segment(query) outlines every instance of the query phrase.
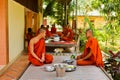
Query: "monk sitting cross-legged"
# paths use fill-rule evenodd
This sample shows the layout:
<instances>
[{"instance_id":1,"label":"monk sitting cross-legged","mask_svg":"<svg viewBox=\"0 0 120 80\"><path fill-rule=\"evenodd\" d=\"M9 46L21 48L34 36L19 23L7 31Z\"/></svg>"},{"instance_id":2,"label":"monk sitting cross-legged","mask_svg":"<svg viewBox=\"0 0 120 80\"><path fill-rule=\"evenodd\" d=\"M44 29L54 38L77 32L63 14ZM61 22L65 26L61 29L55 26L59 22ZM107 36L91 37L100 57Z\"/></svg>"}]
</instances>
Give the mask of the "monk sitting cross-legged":
<instances>
[{"instance_id":1,"label":"monk sitting cross-legged","mask_svg":"<svg viewBox=\"0 0 120 80\"><path fill-rule=\"evenodd\" d=\"M30 40L30 43L28 49L29 60L32 64L36 66L41 66L45 64L43 63L47 64L52 63L53 59L53 56L49 54L46 54L45 51L45 44L44 37L45 39L46 29L45 28L41 28L38 35Z\"/></svg>"},{"instance_id":2,"label":"monk sitting cross-legged","mask_svg":"<svg viewBox=\"0 0 120 80\"><path fill-rule=\"evenodd\" d=\"M67 41L73 41L74 39L74 35L73 31L68 24L64 29L63 27L63 35L61 37L62 40Z\"/></svg>"},{"instance_id":3,"label":"monk sitting cross-legged","mask_svg":"<svg viewBox=\"0 0 120 80\"><path fill-rule=\"evenodd\" d=\"M98 42L93 36L93 34L92 30L88 29L86 32L86 36L88 40L85 47L84 52L82 55L77 56L77 62L76 60L78 66L79 65L91 65L102 66L103 68L104 64L102 60L102 54L99 47Z\"/></svg>"}]
</instances>

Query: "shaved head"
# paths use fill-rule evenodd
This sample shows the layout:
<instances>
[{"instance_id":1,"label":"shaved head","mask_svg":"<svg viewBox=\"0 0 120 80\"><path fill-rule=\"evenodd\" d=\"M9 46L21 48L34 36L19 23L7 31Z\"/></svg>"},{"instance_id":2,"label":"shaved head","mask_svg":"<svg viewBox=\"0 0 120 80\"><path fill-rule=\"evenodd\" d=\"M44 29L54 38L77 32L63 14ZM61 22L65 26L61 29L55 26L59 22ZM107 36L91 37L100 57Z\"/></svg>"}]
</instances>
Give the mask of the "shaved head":
<instances>
[{"instance_id":1,"label":"shaved head","mask_svg":"<svg viewBox=\"0 0 120 80\"><path fill-rule=\"evenodd\" d=\"M91 29L87 29L86 32L89 32L93 34L93 31Z\"/></svg>"},{"instance_id":2,"label":"shaved head","mask_svg":"<svg viewBox=\"0 0 120 80\"><path fill-rule=\"evenodd\" d=\"M93 37L93 31L91 29L87 29L86 32L86 37L88 38Z\"/></svg>"},{"instance_id":3,"label":"shaved head","mask_svg":"<svg viewBox=\"0 0 120 80\"><path fill-rule=\"evenodd\" d=\"M38 37L39 35L42 36L44 39L46 35L46 28L44 27L39 29L39 32Z\"/></svg>"},{"instance_id":4,"label":"shaved head","mask_svg":"<svg viewBox=\"0 0 120 80\"><path fill-rule=\"evenodd\" d=\"M46 31L46 28L44 27L42 28L40 28L39 33Z\"/></svg>"}]
</instances>

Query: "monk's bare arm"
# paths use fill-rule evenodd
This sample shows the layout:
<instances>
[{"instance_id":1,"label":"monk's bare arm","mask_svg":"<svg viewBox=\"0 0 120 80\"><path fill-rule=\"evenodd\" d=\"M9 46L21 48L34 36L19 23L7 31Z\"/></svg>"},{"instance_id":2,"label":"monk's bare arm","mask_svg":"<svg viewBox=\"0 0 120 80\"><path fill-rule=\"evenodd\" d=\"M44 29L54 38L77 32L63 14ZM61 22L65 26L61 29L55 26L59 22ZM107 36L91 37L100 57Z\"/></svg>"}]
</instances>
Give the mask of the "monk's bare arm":
<instances>
[{"instance_id":1,"label":"monk's bare arm","mask_svg":"<svg viewBox=\"0 0 120 80\"><path fill-rule=\"evenodd\" d=\"M91 49L87 56L83 57L82 60L86 60L86 59L90 58L91 54L92 56L92 52Z\"/></svg>"},{"instance_id":2,"label":"monk's bare arm","mask_svg":"<svg viewBox=\"0 0 120 80\"><path fill-rule=\"evenodd\" d=\"M66 37L67 37L71 34L70 33L69 31Z\"/></svg>"},{"instance_id":3,"label":"monk's bare arm","mask_svg":"<svg viewBox=\"0 0 120 80\"><path fill-rule=\"evenodd\" d=\"M40 61L40 59L34 52L34 43L33 38L30 42L30 52L34 58L35 58Z\"/></svg>"}]
</instances>

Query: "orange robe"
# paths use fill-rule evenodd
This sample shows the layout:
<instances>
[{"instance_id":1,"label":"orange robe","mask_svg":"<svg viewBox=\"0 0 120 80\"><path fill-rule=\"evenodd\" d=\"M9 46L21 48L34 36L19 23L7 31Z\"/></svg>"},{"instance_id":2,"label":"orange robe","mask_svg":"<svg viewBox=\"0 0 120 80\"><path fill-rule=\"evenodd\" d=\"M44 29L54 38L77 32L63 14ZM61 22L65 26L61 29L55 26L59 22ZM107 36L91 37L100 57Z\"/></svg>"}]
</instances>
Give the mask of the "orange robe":
<instances>
[{"instance_id":1,"label":"orange robe","mask_svg":"<svg viewBox=\"0 0 120 80\"><path fill-rule=\"evenodd\" d=\"M55 27L52 27L51 29L51 33L54 34L56 34L56 30L57 31Z\"/></svg>"},{"instance_id":2,"label":"orange robe","mask_svg":"<svg viewBox=\"0 0 120 80\"><path fill-rule=\"evenodd\" d=\"M103 68L104 64L102 60L102 54L98 44L98 41L94 38L90 38L86 44L86 46L84 50L84 52L81 56L82 59L83 57L87 56L91 49L92 53L92 54L89 59L85 60L77 60L77 65L91 65L102 66Z\"/></svg>"},{"instance_id":3,"label":"orange robe","mask_svg":"<svg viewBox=\"0 0 120 80\"><path fill-rule=\"evenodd\" d=\"M46 28L46 37L48 37L52 36L51 32L47 29L49 28Z\"/></svg>"},{"instance_id":4,"label":"orange robe","mask_svg":"<svg viewBox=\"0 0 120 80\"><path fill-rule=\"evenodd\" d=\"M30 52L30 47L29 45L28 50L29 60L32 64L36 66L41 66L45 64L43 63L47 64L52 63L53 59L53 56L49 54L45 54L45 62L41 62L39 61L35 58L34 58ZM41 58L43 53L45 53L45 43L44 39L40 39L34 46L34 53L40 58Z\"/></svg>"},{"instance_id":5,"label":"orange robe","mask_svg":"<svg viewBox=\"0 0 120 80\"><path fill-rule=\"evenodd\" d=\"M34 36L33 32L29 33L26 34L26 35L28 43L29 43L29 42Z\"/></svg>"},{"instance_id":6,"label":"orange robe","mask_svg":"<svg viewBox=\"0 0 120 80\"><path fill-rule=\"evenodd\" d=\"M73 41L74 39L74 34L72 30L73 29L67 29L66 31L65 29L64 36L62 39L62 40L69 41ZM70 33L69 36L66 35L69 33ZM67 31L67 34L66 33Z\"/></svg>"}]
</instances>

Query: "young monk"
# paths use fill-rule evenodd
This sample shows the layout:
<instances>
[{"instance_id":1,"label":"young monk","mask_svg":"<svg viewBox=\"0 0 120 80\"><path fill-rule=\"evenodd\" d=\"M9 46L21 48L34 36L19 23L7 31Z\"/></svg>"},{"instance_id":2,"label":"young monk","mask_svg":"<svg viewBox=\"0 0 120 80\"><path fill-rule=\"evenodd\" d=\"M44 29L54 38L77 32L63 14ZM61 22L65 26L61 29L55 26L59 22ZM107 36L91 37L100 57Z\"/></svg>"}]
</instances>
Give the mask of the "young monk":
<instances>
[{"instance_id":1,"label":"young monk","mask_svg":"<svg viewBox=\"0 0 120 80\"><path fill-rule=\"evenodd\" d=\"M63 35L61 37L62 40L67 41L73 41L74 39L74 35L73 31L68 24L64 29L63 27Z\"/></svg>"},{"instance_id":2,"label":"young monk","mask_svg":"<svg viewBox=\"0 0 120 80\"><path fill-rule=\"evenodd\" d=\"M34 36L35 35L31 28L28 28L28 33L26 34L26 38L28 42L28 45L30 41Z\"/></svg>"},{"instance_id":3,"label":"young monk","mask_svg":"<svg viewBox=\"0 0 120 80\"><path fill-rule=\"evenodd\" d=\"M38 35L30 40L30 43L28 49L29 60L33 65L38 66L43 66L41 65L52 63L53 59L53 56L49 54L46 54L45 49L45 44L44 37L45 39L46 29L45 28L41 28Z\"/></svg>"},{"instance_id":4,"label":"young monk","mask_svg":"<svg viewBox=\"0 0 120 80\"><path fill-rule=\"evenodd\" d=\"M81 55L77 56L77 65L91 65L102 66L103 68L104 64L102 60L102 54L99 47L98 41L93 37L93 33L92 30L88 29L86 32L86 36L88 40L86 43L85 50L84 48L84 53Z\"/></svg>"},{"instance_id":5,"label":"young monk","mask_svg":"<svg viewBox=\"0 0 120 80\"><path fill-rule=\"evenodd\" d=\"M46 36L47 38L52 36L51 32L49 30L49 25L47 25L46 30Z\"/></svg>"},{"instance_id":6,"label":"young monk","mask_svg":"<svg viewBox=\"0 0 120 80\"><path fill-rule=\"evenodd\" d=\"M45 28L44 25L41 25L39 29L37 30L36 35L38 35L41 28Z\"/></svg>"},{"instance_id":7,"label":"young monk","mask_svg":"<svg viewBox=\"0 0 120 80\"><path fill-rule=\"evenodd\" d=\"M56 34L57 30L55 26L55 24L53 24L51 29L51 33L54 34Z\"/></svg>"}]
</instances>

